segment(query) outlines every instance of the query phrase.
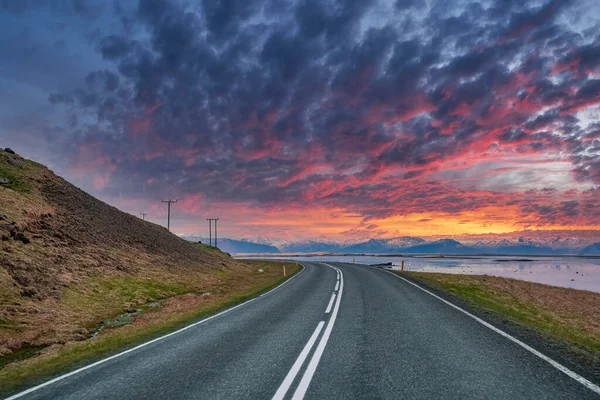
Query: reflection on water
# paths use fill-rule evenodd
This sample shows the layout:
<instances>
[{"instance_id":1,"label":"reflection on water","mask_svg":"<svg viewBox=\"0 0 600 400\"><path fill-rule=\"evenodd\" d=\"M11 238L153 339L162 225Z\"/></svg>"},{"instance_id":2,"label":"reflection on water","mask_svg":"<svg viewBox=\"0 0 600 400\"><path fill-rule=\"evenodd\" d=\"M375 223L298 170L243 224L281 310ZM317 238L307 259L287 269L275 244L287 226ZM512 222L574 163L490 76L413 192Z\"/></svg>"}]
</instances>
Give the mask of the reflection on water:
<instances>
[{"instance_id":1,"label":"reflection on water","mask_svg":"<svg viewBox=\"0 0 600 400\"><path fill-rule=\"evenodd\" d=\"M393 263L392 269L398 269L403 259L407 270L430 272L466 274L487 275L505 277L557 286L600 292L600 258L556 257L528 257L526 262L520 257L498 256L485 257L485 256L458 258L460 257L387 257L365 256L350 256L280 257L260 257L276 259L286 258L308 261L334 261L373 265L376 264Z\"/></svg>"}]
</instances>

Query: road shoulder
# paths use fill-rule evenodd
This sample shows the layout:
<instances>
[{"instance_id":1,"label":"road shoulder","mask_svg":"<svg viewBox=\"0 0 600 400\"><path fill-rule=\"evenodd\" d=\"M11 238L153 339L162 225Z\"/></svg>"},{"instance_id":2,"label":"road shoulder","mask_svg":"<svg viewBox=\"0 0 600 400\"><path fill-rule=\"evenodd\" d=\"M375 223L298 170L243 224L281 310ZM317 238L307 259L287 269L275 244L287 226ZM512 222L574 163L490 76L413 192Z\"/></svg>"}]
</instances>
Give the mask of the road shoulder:
<instances>
[{"instance_id":1,"label":"road shoulder","mask_svg":"<svg viewBox=\"0 0 600 400\"><path fill-rule=\"evenodd\" d=\"M466 297L453 293L446 287L427 277L423 274L410 273L397 273L404 278L430 291L440 297L460 307L520 340L594 383L600 383L600 353L591 351L576 345L556 336L547 333L516 320L505 314L489 308Z\"/></svg>"}]
</instances>

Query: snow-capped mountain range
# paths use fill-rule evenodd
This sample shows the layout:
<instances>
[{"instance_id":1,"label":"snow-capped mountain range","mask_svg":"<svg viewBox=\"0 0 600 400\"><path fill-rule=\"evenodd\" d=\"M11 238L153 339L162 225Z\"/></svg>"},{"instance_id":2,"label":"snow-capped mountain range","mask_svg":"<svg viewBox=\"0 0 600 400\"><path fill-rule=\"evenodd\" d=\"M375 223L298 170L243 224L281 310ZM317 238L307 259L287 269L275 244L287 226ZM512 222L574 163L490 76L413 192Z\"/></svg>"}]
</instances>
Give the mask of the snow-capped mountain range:
<instances>
[{"instance_id":1,"label":"snow-capped mountain range","mask_svg":"<svg viewBox=\"0 0 600 400\"><path fill-rule=\"evenodd\" d=\"M567 249L581 249L590 243L581 238L567 237L555 237L548 240L542 240L523 237L519 237L512 240L504 238L505 239L496 239L479 241L471 245L472 247L479 248L498 248L510 246L523 246L546 247L554 250Z\"/></svg>"},{"instance_id":2,"label":"snow-capped mountain range","mask_svg":"<svg viewBox=\"0 0 600 400\"><path fill-rule=\"evenodd\" d=\"M586 237L570 236L561 236L535 237L499 235L495 237L491 235L475 236L463 236L457 240L450 238L424 238L408 236L404 236L392 238L372 239L360 242L339 242L322 237L315 240L292 241L274 240L262 237L254 240L244 239L219 239L219 247L225 251L232 253L313 253L319 252L342 253L434 253L461 254L526 254L530 255L539 254L600 254L600 232L597 232L598 236L590 235ZM205 238L194 236L183 237L188 240L208 242Z\"/></svg>"}]
</instances>

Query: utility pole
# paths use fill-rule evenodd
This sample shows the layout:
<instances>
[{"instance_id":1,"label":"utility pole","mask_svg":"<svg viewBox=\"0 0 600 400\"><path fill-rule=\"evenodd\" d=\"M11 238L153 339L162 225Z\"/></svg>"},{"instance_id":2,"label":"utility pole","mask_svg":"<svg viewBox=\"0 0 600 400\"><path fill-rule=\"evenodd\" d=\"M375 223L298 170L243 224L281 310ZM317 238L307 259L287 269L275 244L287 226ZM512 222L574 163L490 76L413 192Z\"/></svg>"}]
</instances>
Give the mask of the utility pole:
<instances>
[{"instance_id":1,"label":"utility pole","mask_svg":"<svg viewBox=\"0 0 600 400\"><path fill-rule=\"evenodd\" d=\"M218 235L217 237L217 223L219 219L220 218L217 218L213 221L215 221L215 247L219 248L218 247L217 242Z\"/></svg>"},{"instance_id":2,"label":"utility pole","mask_svg":"<svg viewBox=\"0 0 600 400\"><path fill-rule=\"evenodd\" d=\"M177 203L177 199L174 200L170 199L168 200L161 200L162 203L167 203L168 205L168 222L167 227L170 232L170 216L171 204L173 203Z\"/></svg>"},{"instance_id":3,"label":"utility pole","mask_svg":"<svg viewBox=\"0 0 600 400\"><path fill-rule=\"evenodd\" d=\"M212 246L212 219L208 218L207 219L209 223L209 247Z\"/></svg>"},{"instance_id":4,"label":"utility pole","mask_svg":"<svg viewBox=\"0 0 600 400\"><path fill-rule=\"evenodd\" d=\"M145 220L145 216L149 214L147 213L141 212L140 215L142 215L143 220Z\"/></svg>"},{"instance_id":5,"label":"utility pole","mask_svg":"<svg viewBox=\"0 0 600 400\"><path fill-rule=\"evenodd\" d=\"M217 242L218 238L217 233L217 221L220 219L218 218L207 218L207 219L209 222L209 246L212 246L212 221L214 221L215 225L215 243L214 247L217 247Z\"/></svg>"}]
</instances>

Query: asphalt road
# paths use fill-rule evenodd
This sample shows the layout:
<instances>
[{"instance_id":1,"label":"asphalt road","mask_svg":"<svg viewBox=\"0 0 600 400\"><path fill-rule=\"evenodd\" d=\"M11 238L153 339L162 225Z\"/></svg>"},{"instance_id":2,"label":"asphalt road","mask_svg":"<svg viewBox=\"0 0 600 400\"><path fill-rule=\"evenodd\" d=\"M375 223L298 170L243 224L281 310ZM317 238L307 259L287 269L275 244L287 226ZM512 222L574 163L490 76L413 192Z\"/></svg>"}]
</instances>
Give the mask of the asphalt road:
<instances>
[{"instance_id":1,"label":"asphalt road","mask_svg":"<svg viewBox=\"0 0 600 400\"><path fill-rule=\"evenodd\" d=\"M304 271L279 288L250 302L202 323L24 394L21 398L36 399L294 399L433 399L505 399L575 399L600 398L594 391L541 358L462 312L412 285L381 270L359 265L306 263Z\"/></svg>"}]
</instances>

